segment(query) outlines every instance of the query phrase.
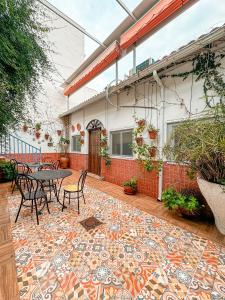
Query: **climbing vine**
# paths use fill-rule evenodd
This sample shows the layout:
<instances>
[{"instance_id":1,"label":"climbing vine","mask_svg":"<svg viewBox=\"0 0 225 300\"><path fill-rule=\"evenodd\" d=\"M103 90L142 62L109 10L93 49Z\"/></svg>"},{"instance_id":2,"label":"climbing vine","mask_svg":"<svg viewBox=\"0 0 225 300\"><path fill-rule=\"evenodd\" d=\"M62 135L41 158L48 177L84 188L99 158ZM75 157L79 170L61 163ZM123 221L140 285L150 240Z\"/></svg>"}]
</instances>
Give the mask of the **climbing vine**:
<instances>
[{"instance_id":1,"label":"climbing vine","mask_svg":"<svg viewBox=\"0 0 225 300\"><path fill-rule=\"evenodd\" d=\"M111 160L109 155L108 138L107 134L106 129L102 129L100 135L100 156L105 160L105 164L106 166L110 166L111 164Z\"/></svg>"}]
</instances>

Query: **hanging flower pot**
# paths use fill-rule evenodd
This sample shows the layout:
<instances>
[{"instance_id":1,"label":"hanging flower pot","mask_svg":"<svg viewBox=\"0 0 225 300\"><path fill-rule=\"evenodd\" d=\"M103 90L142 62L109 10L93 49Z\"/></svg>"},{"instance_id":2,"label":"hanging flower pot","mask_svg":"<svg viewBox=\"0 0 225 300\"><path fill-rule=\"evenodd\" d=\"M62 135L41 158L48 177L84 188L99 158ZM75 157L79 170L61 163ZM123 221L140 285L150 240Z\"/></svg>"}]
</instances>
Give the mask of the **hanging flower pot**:
<instances>
[{"instance_id":1,"label":"hanging flower pot","mask_svg":"<svg viewBox=\"0 0 225 300\"><path fill-rule=\"evenodd\" d=\"M40 133L39 131L36 131L35 134L36 139L39 139L41 134Z\"/></svg>"},{"instance_id":2,"label":"hanging flower pot","mask_svg":"<svg viewBox=\"0 0 225 300\"><path fill-rule=\"evenodd\" d=\"M78 122L77 124L77 130L80 131L81 130L81 126Z\"/></svg>"},{"instance_id":3,"label":"hanging flower pot","mask_svg":"<svg viewBox=\"0 0 225 300\"><path fill-rule=\"evenodd\" d=\"M41 129L41 123L36 123L35 126L35 130L38 131Z\"/></svg>"},{"instance_id":4,"label":"hanging flower pot","mask_svg":"<svg viewBox=\"0 0 225 300\"><path fill-rule=\"evenodd\" d=\"M148 130L149 138L154 140L155 139L156 139L158 131L157 133L157 130L153 130L155 129L151 130Z\"/></svg>"},{"instance_id":5,"label":"hanging flower pot","mask_svg":"<svg viewBox=\"0 0 225 300\"><path fill-rule=\"evenodd\" d=\"M62 134L62 130L57 130L58 137L59 136Z\"/></svg>"},{"instance_id":6,"label":"hanging flower pot","mask_svg":"<svg viewBox=\"0 0 225 300\"><path fill-rule=\"evenodd\" d=\"M149 151L150 158L151 157L155 157L156 156L157 148L154 146L153 146L148 149Z\"/></svg>"},{"instance_id":7,"label":"hanging flower pot","mask_svg":"<svg viewBox=\"0 0 225 300\"><path fill-rule=\"evenodd\" d=\"M29 127L25 124L27 123L25 123L22 128L24 132L27 132L28 128Z\"/></svg>"},{"instance_id":8,"label":"hanging flower pot","mask_svg":"<svg viewBox=\"0 0 225 300\"><path fill-rule=\"evenodd\" d=\"M80 131L80 134L83 138L85 135L85 131Z\"/></svg>"},{"instance_id":9,"label":"hanging flower pot","mask_svg":"<svg viewBox=\"0 0 225 300\"><path fill-rule=\"evenodd\" d=\"M137 121L138 127L144 127L146 123L147 122L143 119L141 119Z\"/></svg>"},{"instance_id":10,"label":"hanging flower pot","mask_svg":"<svg viewBox=\"0 0 225 300\"><path fill-rule=\"evenodd\" d=\"M75 126L73 125L71 127L73 133L75 130Z\"/></svg>"},{"instance_id":11,"label":"hanging flower pot","mask_svg":"<svg viewBox=\"0 0 225 300\"><path fill-rule=\"evenodd\" d=\"M49 139L49 134L47 133L46 132L44 136L46 141L47 140Z\"/></svg>"},{"instance_id":12,"label":"hanging flower pot","mask_svg":"<svg viewBox=\"0 0 225 300\"><path fill-rule=\"evenodd\" d=\"M100 142L100 146L103 147L107 146L107 140L101 140Z\"/></svg>"},{"instance_id":13,"label":"hanging flower pot","mask_svg":"<svg viewBox=\"0 0 225 300\"><path fill-rule=\"evenodd\" d=\"M135 139L138 146L142 146L143 144L143 137L136 137L136 139Z\"/></svg>"},{"instance_id":14,"label":"hanging flower pot","mask_svg":"<svg viewBox=\"0 0 225 300\"><path fill-rule=\"evenodd\" d=\"M80 139L80 144L83 145L84 143L84 139Z\"/></svg>"},{"instance_id":15,"label":"hanging flower pot","mask_svg":"<svg viewBox=\"0 0 225 300\"><path fill-rule=\"evenodd\" d=\"M107 131L104 127L101 131L101 133L104 137L105 136L107 135Z\"/></svg>"}]
</instances>

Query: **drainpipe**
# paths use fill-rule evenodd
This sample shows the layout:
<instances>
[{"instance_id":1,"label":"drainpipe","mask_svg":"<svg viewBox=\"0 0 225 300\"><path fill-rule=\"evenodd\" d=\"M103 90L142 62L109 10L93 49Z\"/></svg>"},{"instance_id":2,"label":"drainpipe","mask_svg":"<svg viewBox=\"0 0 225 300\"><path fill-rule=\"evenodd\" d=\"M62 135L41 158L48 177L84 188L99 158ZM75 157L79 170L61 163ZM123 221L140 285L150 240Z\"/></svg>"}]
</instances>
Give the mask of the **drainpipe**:
<instances>
[{"instance_id":1,"label":"drainpipe","mask_svg":"<svg viewBox=\"0 0 225 300\"><path fill-rule=\"evenodd\" d=\"M156 82L160 88L161 92L161 97L162 101L160 106L159 115L160 132L159 151L159 158L163 160L163 151L164 143L165 129L164 125L165 115L165 88L161 80L158 75L157 71L155 69L153 72L153 76ZM158 186L158 201L161 201L163 185L163 166L162 164L162 168L159 173Z\"/></svg>"}]
</instances>

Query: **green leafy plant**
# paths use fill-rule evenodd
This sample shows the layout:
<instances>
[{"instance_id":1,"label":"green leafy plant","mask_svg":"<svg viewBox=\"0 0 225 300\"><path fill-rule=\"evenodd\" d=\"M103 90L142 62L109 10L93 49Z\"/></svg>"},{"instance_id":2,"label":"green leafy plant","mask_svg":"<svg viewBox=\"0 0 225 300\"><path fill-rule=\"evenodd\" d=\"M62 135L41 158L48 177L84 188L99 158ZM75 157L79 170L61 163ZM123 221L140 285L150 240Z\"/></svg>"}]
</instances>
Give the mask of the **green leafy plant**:
<instances>
[{"instance_id":1,"label":"green leafy plant","mask_svg":"<svg viewBox=\"0 0 225 300\"><path fill-rule=\"evenodd\" d=\"M36 123L35 126L35 130L38 131L41 129L41 123Z\"/></svg>"},{"instance_id":2,"label":"green leafy plant","mask_svg":"<svg viewBox=\"0 0 225 300\"><path fill-rule=\"evenodd\" d=\"M195 196L182 194L176 191L172 188L167 188L162 194L162 200L164 204L164 206L171 210L175 210L183 214L190 215L188 216L198 214L199 210L200 210L201 206L199 202Z\"/></svg>"},{"instance_id":3,"label":"green leafy plant","mask_svg":"<svg viewBox=\"0 0 225 300\"><path fill-rule=\"evenodd\" d=\"M69 139L64 137L60 137L59 143L60 149L61 147L61 152L65 153L63 154L66 155L68 148L69 143L70 145L70 141Z\"/></svg>"},{"instance_id":4,"label":"green leafy plant","mask_svg":"<svg viewBox=\"0 0 225 300\"><path fill-rule=\"evenodd\" d=\"M125 187L129 187L136 191L137 189L137 179L134 177L129 180L124 182L123 185Z\"/></svg>"},{"instance_id":5,"label":"green leafy plant","mask_svg":"<svg viewBox=\"0 0 225 300\"><path fill-rule=\"evenodd\" d=\"M49 59L50 48L49 43L46 38L49 29L45 24L47 23L42 21L46 17L43 6L34 0L22 0L20 1L10 0L0 1L0 47L1 51L0 60L0 75L1 79L0 84L0 136L7 133L9 129L14 128L22 122L26 121L29 114L29 107L35 107L35 100L38 96L43 82L43 78L50 78L49 72L53 71L52 64Z\"/></svg>"},{"instance_id":6,"label":"green leafy plant","mask_svg":"<svg viewBox=\"0 0 225 300\"><path fill-rule=\"evenodd\" d=\"M105 160L105 164L108 168L111 164L111 161L109 153L108 141L108 137L105 129L103 133L102 131L100 134L100 156Z\"/></svg>"},{"instance_id":7,"label":"green leafy plant","mask_svg":"<svg viewBox=\"0 0 225 300\"><path fill-rule=\"evenodd\" d=\"M13 179L14 173L14 168L10 162L0 162L0 169L3 173L4 178L2 179L5 181L11 181Z\"/></svg>"}]
</instances>

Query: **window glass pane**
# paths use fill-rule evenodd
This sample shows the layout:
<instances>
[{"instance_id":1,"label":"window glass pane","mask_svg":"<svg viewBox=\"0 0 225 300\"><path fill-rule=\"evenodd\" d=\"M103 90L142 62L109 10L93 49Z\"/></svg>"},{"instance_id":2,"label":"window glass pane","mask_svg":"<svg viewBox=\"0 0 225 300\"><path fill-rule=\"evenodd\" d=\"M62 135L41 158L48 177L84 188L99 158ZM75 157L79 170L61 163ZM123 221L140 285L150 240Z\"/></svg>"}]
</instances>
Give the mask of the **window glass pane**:
<instances>
[{"instance_id":1,"label":"window glass pane","mask_svg":"<svg viewBox=\"0 0 225 300\"><path fill-rule=\"evenodd\" d=\"M121 155L121 147L120 142L121 144L120 139L120 132L116 132L112 133L112 154L115 155Z\"/></svg>"},{"instance_id":2,"label":"window glass pane","mask_svg":"<svg viewBox=\"0 0 225 300\"><path fill-rule=\"evenodd\" d=\"M128 131L126 132L122 132L122 155L128 156L132 156L132 148L131 150L130 146L132 143L132 131Z\"/></svg>"},{"instance_id":3,"label":"window glass pane","mask_svg":"<svg viewBox=\"0 0 225 300\"><path fill-rule=\"evenodd\" d=\"M80 138L80 136L76 135L77 136L73 136L72 139L72 151L82 152L81 151L81 145L79 140Z\"/></svg>"}]
</instances>

